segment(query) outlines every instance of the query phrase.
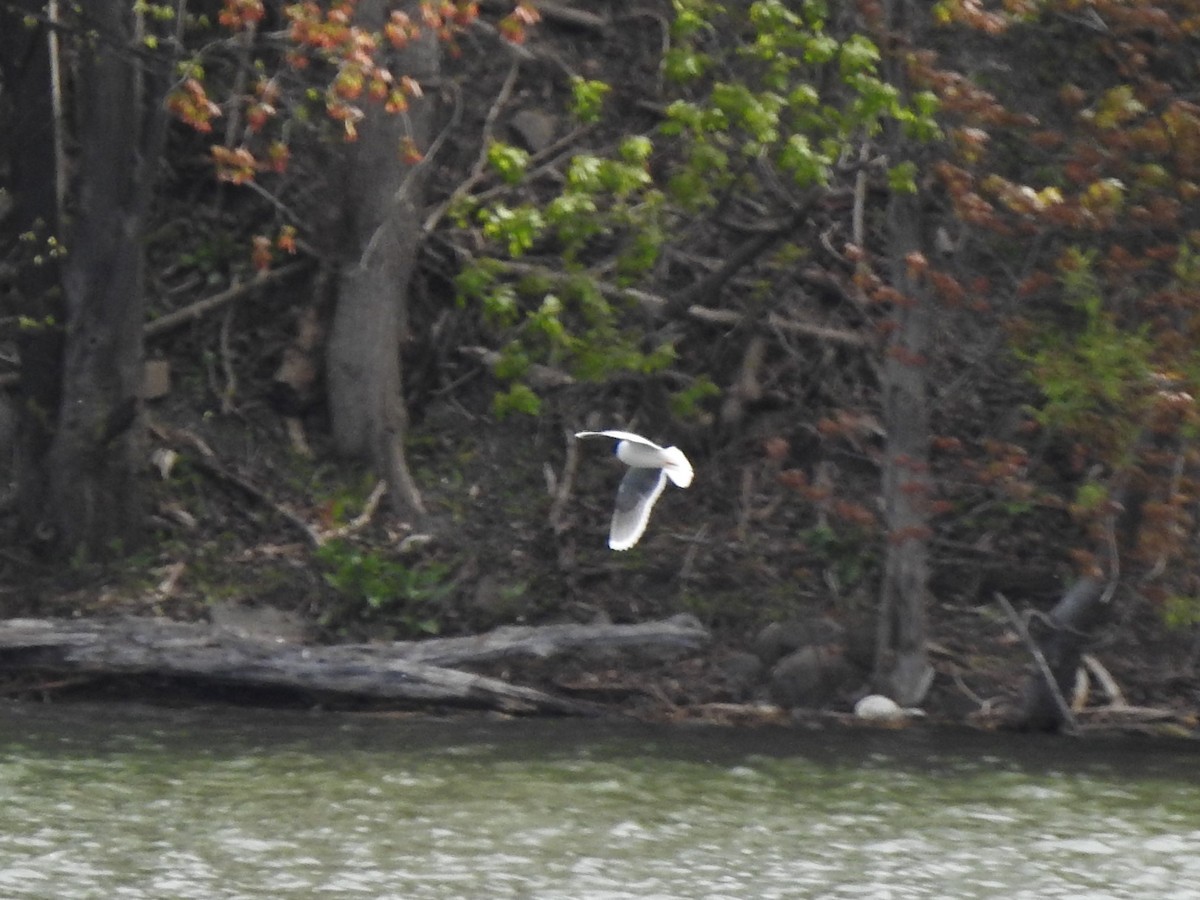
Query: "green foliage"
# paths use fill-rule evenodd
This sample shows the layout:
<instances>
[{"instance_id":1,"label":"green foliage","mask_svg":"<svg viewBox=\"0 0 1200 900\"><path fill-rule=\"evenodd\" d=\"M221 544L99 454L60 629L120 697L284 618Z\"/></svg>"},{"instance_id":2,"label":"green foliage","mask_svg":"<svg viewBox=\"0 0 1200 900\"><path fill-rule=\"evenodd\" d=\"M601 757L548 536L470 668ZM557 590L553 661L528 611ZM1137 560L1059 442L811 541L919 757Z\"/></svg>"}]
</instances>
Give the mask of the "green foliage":
<instances>
[{"instance_id":1,"label":"green foliage","mask_svg":"<svg viewBox=\"0 0 1200 900\"><path fill-rule=\"evenodd\" d=\"M540 414L541 408L541 400L537 395L528 385L521 383L509 384L507 389L496 393L493 399L493 411L499 418L503 418L510 414L515 413L533 416Z\"/></svg>"},{"instance_id":2,"label":"green foliage","mask_svg":"<svg viewBox=\"0 0 1200 900\"><path fill-rule=\"evenodd\" d=\"M720 395L720 389L708 376L702 375L697 378L687 387L673 394L670 399L671 408L673 413L680 418L685 420L698 418L702 411L703 401Z\"/></svg>"},{"instance_id":3,"label":"green foliage","mask_svg":"<svg viewBox=\"0 0 1200 900\"><path fill-rule=\"evenodd\" d=\"M494 142L489 146L487 155L488 163L504 182L511 185L519 183L525 173L529 159L529 154L523 149L500 142Z\"/></svg>"},{"instance_id":4,"label":"green foliage","mask_svg":"<svg viewBox=\"0 0 1200 900\"><path fill-rule=\"evenodd\" d=\"M534 203L522 182L527 160L496 144L489 151L489 161L505 183L518 187L457 218L479 226L493 256L466 266L457 279L459 301L480 308L502 358L495 373L506 383L494 401L497 412L535 414L542 408L526 377L533 362L549 365L579 380L598 380L619 372L655 373L675 361L674 337L648 339L619 289L658 274L664 246L684 233L683 224L736 194L781 214L807 193L832 186L843 174L837 166L889 120L920 140L938 137L936 98L927 92L908 99L881 74L881 49L865 34L834 35L827 27L829 8L825 0L765 0L730 6L708 0L675 0L670 44L661 69L670 93L663 120L656 132L628 135L603 149L579 153L568 162L558 191ZM567 105L581 122L599 122L605 113L606 84L575 77ZM679 390L671 402L677 415L702 415L702 402L717 392L713 377L694 371L694 382ZM914 163L897 160L889 171L889 184L896 191L915 191L918 173ZM555 259L553 265L503 264L534 255ZM782 175L764 183L764 170Z\"/></svg>"},{"instance_id":5,"label":"green foliage","mask_svg":"<svg viewBox=\"0 0 1200 900\"><path fill-rule=\"evenodd\" d=\"M1028 363L1030 376L1045 398L1043 403L1032 414L1041 425L1093 438L1120 452L1129 447L1144 419L1144 406L1150 384L1152 345L1143 326L1135 329L1122 328L1106 305L1093 271L1093 254L1072 250L1062 280L1067 307L1075 312L1074 327L1051 325L1039 328L1026 347L1018 349L1018 355Z\"/></svg>"},{"instance_id":6,"label":"green foliage","mask_svg":"<svg viewBox=\"0 0 1200 900\"><path fill-rule=\"evenodd\" d=\"M1136 98L1133 85L1128 84L1118 84L1102 94L1094 110L1085 111L1084 117L1094 123L1100 129L1113 129L1122 127L1146 112L1146 107Z\"/></svg>"},{"instance_id":7,"label":"green foliage","mask_svg":"<svg viewBox=\"0 0 1200 900\"><path fill-rule=\"evenodd\" d=\"M800 538L808 552L833 581L841 591L849 591L875 573L878 563L875 537L854 526L845 526L838 528L827 526L815 526L800 533Z\"/></svg>"},{"instance_id":8,"label":"green foliage","mask_svg":"<svg viewBox=\"0 0 1200 900\"><path fill-rule=\"evenodd\" d=\"M153 3L146 0L135 0L133 8L135 14L139 16L148 16L158 21L167 22L175 21L175 7L167 3Z\"/></svg>"},{"instance_id":9,"label":"green foliage","mask_svg":"<svg viewBox=\"0 0 1200 900\"><path fill-rule=\"evenodd\" d=\"M530 206L512 208L502 205L497 205L479 210L478 218L483 226L483 232L486 237L504 244L509 256L518 257L530 250L545 224L544 218L539 210Z\"/></svg>"},{"instance_id":10,"label":"green foliage","mask_svg":"<svg viewBox=\"0 0 1200 900\"><path fill-rule=\"evenodd\" d=\"M1200 625L1200 598L1174 595L1167 598L1163 606L1162 612L1164 620L1169 628L1180 630Z\"/></svg>"},{"instance_id":11,"label":"green foliage","mask_svg":"<svg viewBox=\"0 0 1200 900\"><path fill-rule=\"evenodd\" d=\"M386 616L414 633L434 634L440 629L432 607L448 594L450 583L449 570L443 565L431 562L411 566L390 557L378 550L364 550L347 541L331 541L316 550L316 556L323 569L324 579L360 617Z\"/></svg>"},{"instance_id":12,"label":"green foliage","mask_svg":"<svg viewBox=\"0 0 1200 900\"><path fill-rule=\"evenodd\" d=\"M18 328L22 331L37 331L54 327L57 323L53 315L46 315L40 318L36 318L22 314L17 316L17 322Z\"/></svg>"},{"instance_id":13,"label":"green foliage","mask_svg":"<svg viewBox=\"0 0 1200 900\"><path fill-rule=\"evenodd\" d=\"M896 193L915 194L917 190L916 178L917 166L909 160L888 168L887 176L890 189Z\"/></svg>"},{"instance_id":14,"label":"green foliage","mask_svg":"<svg viewBox=\"0 0 1200 900\"><path fill-rule=\"evenodd\" d=\"M584 79L575 75L571 81L572 95L573 99L572 112L583 123L593 123L599 120L604 98L611 90L610 86L602 82Z\"/></svg>"},{"instance_id":15,"label":"green foliage","mask_svg":"<svg viewBox=\"0 0 1200 900\"><path fill-rule=\"evenodd\" d=\"M807 2L796 9L777 0L751 3L744 21L707 3L680 1L675 5L687 27L676 27L677 47L666 68L667 75L690 89L691 96L671 103L663 131L697 145L716 145L725 155L736 151L749 158L764 154L792 176L798 187L829 184L832 166L857 135L876 133L885 119L895 118L919 139L931 139L940 133L935 120L936 98L923 93L906 106L898 90L879 75L880 51L868 36L854 33L840 41L825 30L827 9L823 2ZM751 38L722 60L685 46L691 40L708 47L712 30L736 32L749 28ZM677 173L676 182L689 194L704 182L702 171ZM709 166L714 158L711 154L688 154L685 165Z\"/></svg>"},{"instance_id":16,"label":"green foliage","mask_svg":"<svg viewBox=\"0 0 1200 900\"><path fill-rule=\"evenodd\" d=\"M455 280L460 302L480 305L487 323L499 333L501 360L494 373L508 385L493 399L496 414L539 414L541 406L538 396L522 379L534 358L559 368L582 380L597 380L619 371L656 372L675 359L669 343L644 348L641 334L620 324L625 303L609 299L591 278L570 272L601 243L616 250L612 265L619 279L631 279L649 270L658 259L664 228L660 218L664 203L661 193L654 189L646 167L655 145L646 135L632 135L621 141L613 158L583 153L571 160L562 193L541 207L530 204L511 206L500 203L478 209L474 216L482 225L484 236L496 242L511 258L518 258L536 248L552 248L568 264L568 272L524 269L520 277L511 277L500 260L483 260L463 268ZM493 152L494 162L518 170L507 153Z\"/></svg>"},{"instance_id":17,"label":"green foliage","mask_svg":"<svg viewBox=\"0 0 1200 900\"><path fill-rule=\"evenodd\" d=\"M1093 482L1087 482L1076 488L1075 505L1082 510L1100 510L1107 504L1110 495L1107 486Z\"/></svg>"},{"instance_id":18,"label":"green foliage","mask_svg":"<svg viewBox=\"0 0 1200 900\"><path fill-rule=\"evenodd\" d=\"M646 347L643 336L634 329L620 326L620 311L625 301L607 298L589 277L545 271L529 275L517 282L503 282L486 262L463 270L456 282L461 300L480 304L487 320L503 338L493 373L506 385L493 399L493 410L499 415L541 413L541 400L523 380L536 358L582 381L599 381L617 372L655 373L676 361L675 347L666 342Z\"/></svg>"}]
</instances>

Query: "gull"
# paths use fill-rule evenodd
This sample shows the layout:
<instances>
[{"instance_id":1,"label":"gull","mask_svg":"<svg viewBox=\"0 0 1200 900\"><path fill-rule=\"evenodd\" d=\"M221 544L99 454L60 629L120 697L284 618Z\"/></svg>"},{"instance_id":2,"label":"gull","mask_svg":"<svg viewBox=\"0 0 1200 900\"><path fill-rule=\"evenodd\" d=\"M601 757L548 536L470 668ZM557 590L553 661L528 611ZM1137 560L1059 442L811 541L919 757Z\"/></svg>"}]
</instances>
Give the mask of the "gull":
<instances>
[{"instance_id":1,"label":"gull","mask_svg":"<svg viewBox=\"0 0 1200 900\"><path fill-rule=\"evenodd\" d=\"M629 467L620 484L610 527L609 548L619 551L627 550L636 544L646 528L653 506L664 489L668 477L677 487L686 488L692 483L693 469L685 454L676 447L662 447L637 434L618 430L577 432L575 437L608 437L616 440L615 456Z\"/></svg>"}]
</instances>

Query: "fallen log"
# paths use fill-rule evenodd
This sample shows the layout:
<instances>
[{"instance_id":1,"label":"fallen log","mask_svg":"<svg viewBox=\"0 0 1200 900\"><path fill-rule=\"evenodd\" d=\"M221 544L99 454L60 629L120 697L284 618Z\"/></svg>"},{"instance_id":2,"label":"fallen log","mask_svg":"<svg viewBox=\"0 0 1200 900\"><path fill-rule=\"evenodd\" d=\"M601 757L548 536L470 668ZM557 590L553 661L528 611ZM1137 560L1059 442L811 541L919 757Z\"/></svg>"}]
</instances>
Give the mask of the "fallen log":
<instances>
[{"instance_id":1,"label":"fallen log","mask_svg":"<svg viewBox=\"0 0 1200 900\"><path fill-rule=\"evenodd\" d=\"M110 620L14 619L0 621L0 671L31 671L101 675L157 675L256 687L283 687L305 692L395 700L421 706L447 705L490 708L521 714L594 715L600 711L596 705L450 667L483 663L516 656L547 656L582 648L645 647L697 648L708 641L708 632L691 616L679 616L669 620L633 625L561 625L502 628L477 636L384 644L306 645L247 636L219 626L137 617Z\"/></svg>"},{"instance_id":2,"label":"fallen log","mask_svg":"<svg viewBox=\"0 0 1200 900\"><path fill-rule=\"evenodd\" d=\"M694 616L683 614L664 620L628 625L606 623L533 626L505 626L480 635L388 644L385 652L398 654L399 658L433 665L452 666L483 663L520 656L546 657L582 649L603 649L645 647L667 647L681 649L696 649L707 643L710 635Z\"/></svg>"}]
</instances>

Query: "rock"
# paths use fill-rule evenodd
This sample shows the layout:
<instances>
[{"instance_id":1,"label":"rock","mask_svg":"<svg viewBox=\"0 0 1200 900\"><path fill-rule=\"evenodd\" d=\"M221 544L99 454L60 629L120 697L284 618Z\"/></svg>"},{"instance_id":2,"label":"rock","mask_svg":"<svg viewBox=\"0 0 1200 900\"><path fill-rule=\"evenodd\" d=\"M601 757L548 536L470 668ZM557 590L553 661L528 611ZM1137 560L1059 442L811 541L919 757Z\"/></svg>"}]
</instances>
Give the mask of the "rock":
<instances>
[{"instance_id":1,"label":"rock","mask_svg":"<svg viewBox=\"0 0 1200 900\"><path fill-rule=\"evenodd\" d=\"M162 398L170 393L170 364L168 360L162 359L149 359L145 361L143 372L143 380L141 388L141 396L143 400L153 400Z\"/></svg>"},{"instance_id":2,"label":"rock","mask_svg":"<svg viewBox=\"0 0 1200 900\"><path fill-rule=\"evenodd\" d=\"M731 698L738 702L744 702L752 697L756 688L760 683L764 667L758 655L748 652L734 652L716 663L716 667Z\"/></svg>"},{"instance_id":3,"label":"rock","mask_svg":"<svg viewBox=\"0 0 1200 900\"><path fill-rule=\"evenodd\" d=\"M825 705L835 698L839 689L852 671L841 650L831 645L813 645L801 648L786 656L775 665L771 672L769 689L772 700L780 706L813 708Z\"/></svg>"},{"instance_id":4,"label":"rock","mask_svg":"<svg viewBox=\"0 0 1200 900\"><path fill-rule=\"evenodd\" d=\"M856 618L847 623L845 636L847 656L852 664L865 671L869 671L873 668L875 661L876 635L876 622L873 615ZM862 608L868 607L865 600Z\"/></svg>"},{"instance_id":5,"label":"rock","mask_svg":"<svg viewBox=\"0 0 1200 900\"><path fill-rule=\"evenodd\" d=\"M538 110L526 109L517 113L510 122L510 126L530 153L537 153L543 150L553 142L557 124L555 118Z\"/></svg>"},{"instance_id":6,"label":"rock","mask_svg":"<svg viewBox=\"0 0 1200 900\"><path fill-rule=\"evenodd\" d=\"M854 714L859 718L867 721L893 723L902 721L915 716L925 716L924 710L902 707L890 698L879 694L871 694L861 698L855 705Z\"/></svg>"},{"instance_id":7,"label":"rock","mask_svg":"<svg viewBox=\"0 0 1200 900\"><path fill-rule=\"evenodd\" d=\"M783 657L806 646L818 646L830 644L839 644L844 640L845 634L843 627L832 619L820 616L774 623L763 628L755 638L751 648L765 666L772 666Z\"/></svg>"}]
</instances>

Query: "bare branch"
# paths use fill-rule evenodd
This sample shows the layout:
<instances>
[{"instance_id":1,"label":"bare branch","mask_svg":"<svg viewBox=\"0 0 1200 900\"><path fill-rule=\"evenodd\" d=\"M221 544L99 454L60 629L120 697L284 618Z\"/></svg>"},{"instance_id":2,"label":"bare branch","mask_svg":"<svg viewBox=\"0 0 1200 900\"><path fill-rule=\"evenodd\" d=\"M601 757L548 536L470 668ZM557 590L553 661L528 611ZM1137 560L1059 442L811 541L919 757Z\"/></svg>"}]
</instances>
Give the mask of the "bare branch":
<instances>
[{"instance_id":1,"label":"bare branch","mask_svg":"<svg viewBox=\"0 0 1200 900\"><path fill-rule=\"evenodd\" d=\"M1025 622L1019 615L1005 596L998 592L993 595L1014 626L1033 658L1045 683L1055 702L1063 724L1063 730L1070 735L1078 735L1079 730L1078 724L1070 707L1064 697L1044 655L1030 634Z\"/></svg>"},{"instance_id":2,"label":"bare branch","mask_svg":"<svg viewBox=\"0 0 1200 900\"><path fill-rule=\"evenodd\" d=\"M258 288L281 281L309 267L310 263L306 260L301 260L267 272L261 273L251 280L231 287L224 291L163 316L145 325L143 333L147 339L168 332L198 319L212 311L241 298Z\"/></svg>"}]
</instances>

